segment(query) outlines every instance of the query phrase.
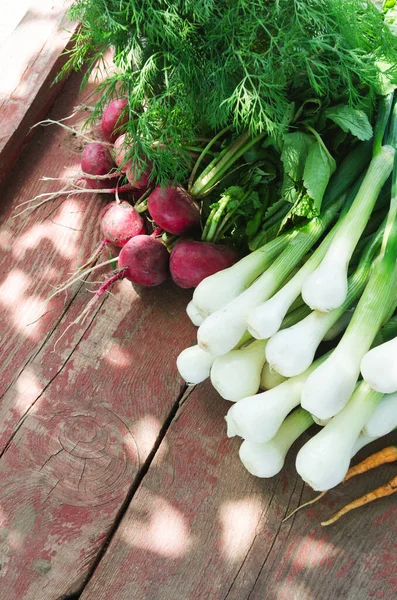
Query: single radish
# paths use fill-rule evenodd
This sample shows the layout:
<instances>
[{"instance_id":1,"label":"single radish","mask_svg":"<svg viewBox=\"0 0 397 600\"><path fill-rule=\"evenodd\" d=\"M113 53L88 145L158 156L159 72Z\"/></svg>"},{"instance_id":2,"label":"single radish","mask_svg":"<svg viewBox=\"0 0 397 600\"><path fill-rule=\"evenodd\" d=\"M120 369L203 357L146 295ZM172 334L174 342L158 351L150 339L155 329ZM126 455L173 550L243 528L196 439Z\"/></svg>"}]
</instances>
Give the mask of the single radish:
<instances>
[{"instance_id":1,"label":"single radish","mask_svg":"<svg viewBox=\"0 0 397 600\"><path fill-rule=\"evenodd\" d=\"M138 235L143 235L145 232L145 225L142 217L129 202L125 201L118 202L114 201L106 205L101 212L100 219L100 225L104 238L99 246L86 262L78 269L77 273L79 273L93 264L102 253L105 247L110 243L121 248L132 238Z\"/></svg>"},{"instance_id":2,"label":"single radish","mask_svg":"<svg viewBox=\"0 0 397 600\"><path fill-rule=\"evenodd\" d=\"M126 135L123 134L117 138L114 144L113 149L114 160L117 166L120 167L121 171L124 172L132 165L132 161L127 161L125 164L125 156L128 149L125 145L125 139Z\"/></svg>"},{"instance_id":3,"label":"single radish","mask_svg":"<svg viewBox=\"0 0 397 600\"><path fill-rule=\"evenodd\" d=\"M143 189L149 186L152 167L152 163L145 163L143 170L134 166L128 161L127 163L128 167L125 172L127 179L134 189Z\"/></svg>"},{"instance_id":4,"label":"single radish","mask_svg":"<svg viewBox=\"0 0 397 600\"><path fill-rule=\"evenodd\" d=\"M166 248L157 237L146 235L139 235L132 238L123 246L118 257L118 268L114 275L104 282L80 314L66 329L63 333L62 338L68 329L77 323L83 323L98 299L117 281L125 278L131 282L146 287L151 287L159 285L165 281L169 274L169 254ZM87 269L55 291L47 300L47 302L60 293L95 270L114 263L115 257Z\"/></svg>"},{"instance_id":5,"label":"single radish","mask_svg":"<svg viewBox=\"0 0 397 600\"><path fill-rule=\"evenodd\" d=\"M180 235L185 233L193 229L199 225L200 221L200 211L198 206L193 200L186 190L181 187L174 187L170 186L166 187L157 186L151 193L147 200L149 213L156 223L163 229L171 234Z\"/></svg>"},{"instance_id":6,"label":"single radish","mask_svg":"<svg viewBox=\"0 0 397 600\"><path fill-rule=\"evenodd\" d=\"M144 286L155 286L159 285L165 281L169 274L169 254L166 248L159 239L146 235L140 235L131 239L121 250L118 260L118 265L121 270L124 270L124 277L134 283Z\"/></svg>"},{"instance_id":7,"label":"single radish","mask_svg":"<svg viewBox=\"0 0 397 600\"><path fill-rule=\"evenodd\" d=\"M132 165L132 160L125 161L125 157L129 147L125 145L125 133L117 138L114 144L113 154L116 165L120 168L121 172L125 173L128 180L134 189L143 189L148 187L152 168L152 163L148 161L144 161L142 165L139 169Z\"/></svg>"},{"instance_id":8,"label":"single radish","mask_svg":"<svg viewBox=\"0 0 397 600\"><path fill-rule=\"evenodd\" d=\"M186 288L191 288L195 287L205 278L219 271L229 267L239 260L240 256L236 249L232 247L187 239L181 239L175 245L171 253L170 262L170 269L172 278L179 287Z\"/></svg>"},{"instance_id":9,"label":"single radish","mask_svg":"<svg viewBox=\"0 0 397 600\"><path fill-rule=\"evenodd\" d=\"M127 111L128 101L126 98L113 100L104 110L101 121L101 127L102 133L105 139L111 142L115 142L118 136L125 130L125 126L129 119L128 109Z\"/></svg>"},{"instance_id":10,"label":"single radish","mask_svg":"<svg viewBox=\"0 0 397 600\"><path fill-rule=\"evenodd\" d=\"M123 247L131 238L145 233L145 225L142 217L129 202L125 201L118 202L114 201L105 206L102 211L100 217L102 231L106 240L119 247Z\"/></svg>"},{"instance_id":11,"label":"single radish","mask_svg":"<svg viewBox=\"0 0 397 600\"><path fill-rule=\"evenodd\" d=\"M82 153L81 162L81 169L83 173L90 175L95 175L102 176L108 174L114 166L114 163L109 151L102 143L94 142L85 146ZM112 178L98 180L90 178L85 179L87 186L94 189L111 188L115 185Z\"/></svg>"}]
</instances>

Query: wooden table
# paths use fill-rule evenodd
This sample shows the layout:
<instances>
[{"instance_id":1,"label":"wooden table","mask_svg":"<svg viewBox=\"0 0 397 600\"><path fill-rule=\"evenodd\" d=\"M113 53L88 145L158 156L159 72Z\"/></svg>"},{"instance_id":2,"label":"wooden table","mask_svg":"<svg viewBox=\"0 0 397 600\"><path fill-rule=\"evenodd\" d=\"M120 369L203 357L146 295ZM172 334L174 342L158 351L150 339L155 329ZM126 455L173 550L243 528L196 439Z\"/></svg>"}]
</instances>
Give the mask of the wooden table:
<instances>
[{"instance_id":1,"label":"wooden table","mask_svg":"<svg viewBox=\"0 0 397 600\"><path fill-rule=\"evenodd\" d=\"M333 527L322 529L319 522L350 499L392 477L396 468L387 466L329 493L321 502L283 523L286 514L314 495L295 473L294 462L298 444L290 454L282 474L270 480L259 480L247 474L238 459L239 440L226 438L224 418L228 406L208 384L186 389L174 366L177 353L195 341L195 330L183 311L191 295L169 283L153 289L135 289L125 280L101 300L84 326L72 325L106 271L92 277L88 284L81 282L44 305L52 290L93 251L100 239L97 216L107 200L94 194L74 195L14 218L19 204L48 189L56 189L58 182L39 182L41 176L60 177L78 167L82 142L59 128L38 128L1 188L0 217L0 332L1 336L0 383L0 600L48 600L80 598L84 600L279 600L391 599L397 596L396 529L397 510L393 496L349 515ZM80 76L70 77L50 113L55 120L67 116L89 93L79 94ZM360 453L362 457L393 438L389 437Z\"/></svg>"}]
</instances>

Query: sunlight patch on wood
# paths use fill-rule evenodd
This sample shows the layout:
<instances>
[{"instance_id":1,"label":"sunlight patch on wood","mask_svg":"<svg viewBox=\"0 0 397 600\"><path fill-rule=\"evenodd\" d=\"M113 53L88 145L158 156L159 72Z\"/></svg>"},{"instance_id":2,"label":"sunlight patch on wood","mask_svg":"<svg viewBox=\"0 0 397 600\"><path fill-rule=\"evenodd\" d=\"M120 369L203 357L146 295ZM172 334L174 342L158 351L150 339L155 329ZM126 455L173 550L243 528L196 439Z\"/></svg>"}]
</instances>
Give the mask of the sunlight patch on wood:
<instances>
[{"instance_id":1,"label":"sunlight patch on wood","mask_svg":"<svg viewBox=\"0 0 397 600\"><path fill-rule=\"evenodd\" d=\"M293 582L285 582L279 585L277 591L274 596L274 600L291 600L295 598L301 598L305 600L317 600L318 597L313 594L307 586L300 582L295 579Z\"/></svg>"},{"instance_id":2,"label":"sunlight patch on wood","mask_svg":"<svg viewBox=\"0 0 397 600\"><path fill-rule=\"evenodd\" d=\"M324 564L325 561L329 561L341 553L341 549L324 539L316 539L311 535L307 535L302 541L301 545L299 547L293 562L298 568L311 569L318 567Z\"/></svg>"},{"instance_id":3,"label":"sunlight patch on wood","mask_svg":"<svg viewBox=\"0 0 397 600\"><path fill-rule=\"evenodd\" d=\"M118 368L125 368L129 367L132 363L132 359L131 354L124 349L119 345L111 341L107 348L106 345L102 354L103 358L110 364Z\"/></svg>"},{"instance_id":4,"label":"sunlight patch on wood","mask_svg":"<svg viewBox=\"0 0 397 600\"><path fill-rule=\"evenodd\" d=\"M65 259L72 259L76 257L78 252L79 240L81 236L80 228L82 221L82 215L77 209L81 207L77 201L71 199L65 201L57 213L49 220L35 224L22 234L17 245L13 249L13 255L16 260L23 260L27 252L37 248L43 240L49 240L53 245L54 249ZM45 262L45 255L43 255L43 262Z\"/></svg>"},{"instance_id":5,"label":"sunlight patch on wood","mask_svg":"<svg viewBox=\"0 0 397 600\"><path fill-rule=\"evenodd\" d=\"M159 496L152 496L149 500L145 494L145 505L137 508L141 514L141 522L134 522L133 526L125 529L122 536L125 543L133 547L151 552L166 558L176 559L181 558L186 554L192 544L192 540L189 534L189 529L187 520L181 512L164 499Z\"/></svg>"},{"instance_id":6,"label":"sunlight patch on wood","mask_svg":"<svg viewBox=\"0 0 397 600\"><path fill-rule=\"evenodd\" d=\"M12 247L14 241L14 237L15 235L11 229L11 228L6 225L8 224L3 224L0 233L0 246L1 250L5 252L10 250Z\"/></svg>"},{"instance_id":7,"label":"sunlight patch on wood","mask_svg":"<svg viewBox=\"0 0 397 600\"><path fill-rule=\"evenodd\" d=\"M32 406L31 413L35 413L38 407L32 405L43 391L43 387L35 373L32 366L28 366L20 375L15 384L16 395L15 400L15 408L21 415L25 414L28 409Z\"/></svg>"},{"instance_id":8,"label":"sunlight patch on wood","mask_svg":"<svg viewBox=\"0 0 397 600\"><path fill-rule=\"evenodd\" d=\"M23 271L15 267L7 276L3 283L0 286L0 302L7 307L13 307L23 298L31 282L31 278L26 275Z\"/></svg>"},{"instance_id":9,"label":"sunlight patch on wood","mask_svg":"<svg viewBox=\"0 0 397 600\"><path fill-rule=\"evenodd\" d=\"M160 419L150 414L146 414L145 416L133 425L132 430L133 435L139 448L140 455L146 457L150 453L158 438L162 425ZM165 460L169 447L167 442L163 440L156 453L152 466L158 467Z\"/></svg>"},{"instance_id":10,"label":"sunlight patch on wood","mask_svg":"<svg viewBox=\"0 0 397 600\"><path fill-rule=\"evenodd\" d=\"M44 303L44 298L32 295L28 295L27 291L31 283L31 278L19 269L15 268L8 275L0 287L0 303L10 311L13 324L15 325L15 329L21 333L26 337L34 340L38 340L41 334L41 322L38 320L45 311Z\"/></svg>"},{"instance_id":11,"label":"sunlight patch on wood","mask_svg":"<svg viewBox=\"0 0 397 600\"><path fill-rule=\"evenodd\" d=\"M221 539L220 546L222 550L222 554L231 562L240 562L245 556L256 534L256 529L260 520L263 509L263 504L258 498L252 497L248 497L244 499L224 502L219 509L219 514L218 518L221 526Z\"/></svg>"}]
</instances>

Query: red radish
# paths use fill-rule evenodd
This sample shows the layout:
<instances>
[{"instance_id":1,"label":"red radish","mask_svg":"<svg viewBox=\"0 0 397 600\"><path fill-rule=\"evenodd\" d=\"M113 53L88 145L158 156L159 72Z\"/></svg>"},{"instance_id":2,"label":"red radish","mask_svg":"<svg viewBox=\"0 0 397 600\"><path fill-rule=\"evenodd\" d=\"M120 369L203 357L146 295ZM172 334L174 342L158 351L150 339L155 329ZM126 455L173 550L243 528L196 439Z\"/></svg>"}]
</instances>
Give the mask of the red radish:
<instances>
[{"instance_id":1,"label":"red radish","mask_svg":"<svg viewBox=\"0 0 397 600\"><path fill-rule=\"evenodd\" d=\"M120 167L122 172L125 172L131 165L131 161L127 161L124 165L125 154L126 156L127 148L123 148L125 140L125 133L117 138L114 144L114 159L117 166Z\"/></svg>"},{"instance_id":2,"label":"red radish","mask_svg":"<svg viewBox=\"0 0 397 600\"><path fill-rule=\"evenodd\" d=\"M81 162L81 170L88 175L107 175L115 165L108 150L102 143L94 142L85 146L82 153ZM88 186L94 189L99 189L113 187L115 182L111 179L101 180L90 179L86 179Z\"/></svg>"},{"instance_id":3,"label":"red radish","mask_svg":"<svg viewBox=\"0 0 397 600\"><path fill-rule=\"evenodd\" d=\"M125 133L117 138L114 144L114 152L113 152L115 161L120 170L125 173L130 184L136 189L143 189L148 187L152 166L151 162L144 163L145 167L144 169L137 169L132 166L132 161L130 160L125 163L124 162L128 147L124 147L125 139Z\"/></svg>"},{"instance_id":4,"label":"red radish","mask_svg":"<svg viewBox=\"0 0 397 600\"><path fill-rule=\"evenodd\" d=\"M151 193L147 200L149 213L156 223L163 229L171 234L180 235L189 231L199 225L200 221L200 211L198 206L186 191L181 187L173 187L169 186L164 188L157 186Z\"/></svg>"},{"instance_id":5,"label":"red radish","mask_svg":"<svg viewBox=\"0 0 397 600\"><path fill-rule=\"evenodd\" d=\"M102 116L101 125L102 132L105 139L114 143L118 136L125 130L125 126L129 119L128 109L127 111L128 101L126 98L113 100L105 109Z\"/></svg>"},{"instance_id":6,"label":"red radish","mask_svg":"<svg viewBox=\"0 0 397 600\"><path fill-rule=\"evenodd\" d=\"M131 239L121 250L118 260L118 265L120 269L125 269L124 277L132 282L144 286L156 286L161 284L167 279L169 272L169 254L162 242L154 237L146 235L140 235Z\"/></svg>"},{"instance_id":7,"label":"red radish","mask_svg":"<svg viewBox=\"0 0 397 600\"><path fill-rule=\"evenodd\" d=\"M205 278L219 271L229 267L239 260L240 256L235 248L228 246L220 245L207 242L196 241L189 239L181 239L176 244L171 252L170 263L170 267L171 275L174 281L179 287L186 288L191 288L195 287Z\"/></svg>"},{"instance_id":8,"label":"red radish","mask_svg":"<svg viewBox=\"0 0 397 600\"><path fill-rule=\"evenodd\" d=\"M141 172L130 164L126 171L126 175L127 179L134 189L141 189L149 187L149 181L151 173L152 164L148 163L145 169Z\"/></svg>"},{"instance_id":9,"label":"red radish","mask_svg":"<svg viewBox=\"0 0 397 600\"><path fill-rule=\"evenodd\" d=\"M145 233L145 226L144 221L138 212L126 201L117 202L113 201L105 206L100 215L100 223L104 238L98 247L86 262L76 271L79 273L91 266L99 257L107 245L111 243L120 248L124 246L131 238Z\"/></svg>"},{"instance_id":10,"label":"red radish","mask_svg":"<svg viewBox=\"0 0 397 600\"><path fill-rule=\"evenodd\" d=\"M105 239L117 246L122 247L134 236L145 234L145 227L143 219L133 206L126 201L117 202L113 201L105 206L100 215L101 224L101 228L104 235Z\"/></svg>"},{"instance_id":11,"label":"red radish","mask_svg":"<svg viewBox=\"0 0 397 600\"><path fill-rule=\"evenodd\" d=\"M166 248L159 239L148 235L138 235L129 240L122 248L118 257L118 269L113 276L103 283L77 318L66 328L61 337L63 337L69 328L78 323L83 323L98 299L117 281L125 278L134 283L143 286L150 287L159 285L165 281L169 274L169 254ZM106 265L113 264L115 259L112 258L107 261L85 270L79 276L75 277L67 282L47 299L47 302L56 295L70 287L77 281L79 281L93 271Z\"/></svg>"}]
</instances>

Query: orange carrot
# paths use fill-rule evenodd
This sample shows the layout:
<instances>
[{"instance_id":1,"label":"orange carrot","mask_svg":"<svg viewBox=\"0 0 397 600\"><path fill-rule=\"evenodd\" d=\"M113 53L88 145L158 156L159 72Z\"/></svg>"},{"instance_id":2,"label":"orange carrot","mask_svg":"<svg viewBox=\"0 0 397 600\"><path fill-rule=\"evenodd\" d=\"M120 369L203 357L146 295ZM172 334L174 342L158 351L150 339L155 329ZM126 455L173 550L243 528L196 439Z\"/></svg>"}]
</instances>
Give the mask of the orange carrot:
<instances>
[{"instance_id":1,"label":"orange carrot","mask_svg":"<svg viewBox=\"0 0 397 600\"><path fill-rule=\"evenodd\" d=\"M382 450L371 455L356 465L350 468L345 477L343 483L355 476L366 472L381 465L397 461L397 446L390 446ZM361 504L355 506L355 502L359 502L372 494L374 494L379 490L376 490L349 504L336 514L334 518L321 524L327 525L332 523L345 513L357 507L363 505ZM327 492L326 490L308 502L299 506L286 517L284 518L283 522L287 520L298 511L320 500ZM371 497L371 499L364 501L363 504L365 504L376 498ZM383 487L378 489L383 491ZM387 492L385 495L389 495Z\"/></svg>"},{"instance_id":2,"label":"orange carrot","mask_svg":"<svg viewBox=\"0 0 397 600\"><path fill-rule=\"evenodd\" d=\"M321 523L322 526L327 526L334 523L347 513L351 511L367 504L377 499L385 497L391 495L397 491L397 476L396 476L387 483L368 493L355 500L348 504L335 514L333 517L326 521Z\"/></svg>"},{"instance_id":3,"label":"orange carrot","mask_svg":"<svg viewBox=\"0 0 397 600\"><path fill-rule=\"evenodd\" d=\"M382 450L371 455L356 465L350 468L345 477L344 482L355 476L366 472L383 464L389 463L397 461L397 446L390 446Z\"/></svg>"}]
</instances>

